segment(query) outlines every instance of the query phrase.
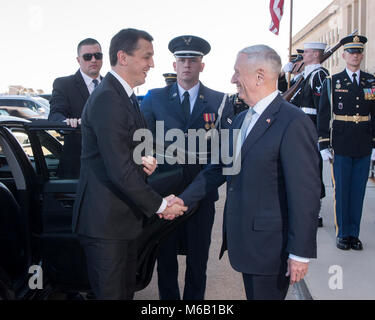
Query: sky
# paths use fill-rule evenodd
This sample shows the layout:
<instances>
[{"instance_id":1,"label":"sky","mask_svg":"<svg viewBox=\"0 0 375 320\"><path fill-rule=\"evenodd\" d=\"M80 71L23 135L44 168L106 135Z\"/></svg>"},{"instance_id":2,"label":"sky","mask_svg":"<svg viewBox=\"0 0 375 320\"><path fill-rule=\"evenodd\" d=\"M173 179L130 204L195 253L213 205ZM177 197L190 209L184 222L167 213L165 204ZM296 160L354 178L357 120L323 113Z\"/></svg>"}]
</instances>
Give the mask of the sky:
<instances>
[{"instance_id":1,"label":"sky","mask_svg":"<svg viewBox=\"0 0 375 320\"><path fill-rule=\"evenodd\" d=\"M205 67L200 78L205 85L213 89L230 93L235 92L235 87L230 81L233 71L233 67L238 51L250 45L265 44L274 48L282 56L283 63L287 63L289 40L290 0L285 0L284 15L281 22L280 33L277 37L268 30L271 20L269 9L269 0L143 0L139 1L119 0L91 0L87 1L71 0L1 0L0 5L1 18L0 22L0 92L6 92L9 85L21 85L28 88L40 89L49 94L52 90L52 83L55 78L72 74L78 70L76 47L81 40L88 37L97 39L101 44L104 55L101 74L105 75L110 68L108 53L110 40L119 30L130 27L144 30L150 33L153 37L155 67L149 71L145 84L136 89L136 93L144 94L150 89L164 86L165 82L162 73L173 72L173 56L168 49L168 43L174 37L186 34L199 36L207 40L211 46L211 52L204 57ZM330 4L333 0L294 0L293 34L297 33L321 11Z\"/></svg>"}]
</instances>

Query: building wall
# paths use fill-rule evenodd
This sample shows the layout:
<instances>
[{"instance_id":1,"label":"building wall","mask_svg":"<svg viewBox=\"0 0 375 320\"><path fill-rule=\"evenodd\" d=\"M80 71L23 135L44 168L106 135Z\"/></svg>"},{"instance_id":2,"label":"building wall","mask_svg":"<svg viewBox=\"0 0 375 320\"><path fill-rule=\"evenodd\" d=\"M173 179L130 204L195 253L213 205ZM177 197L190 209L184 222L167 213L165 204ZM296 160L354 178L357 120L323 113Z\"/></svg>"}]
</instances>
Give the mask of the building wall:
<instances>
[{"instance_id":1,"label":"building wall","mask_svg":"<svg viewBox=\"0 0 375 320\"><path fill-rule=\"evenodd\" d=\"M332 47L340 41L341 39L350 34L356 29L358 29L358 34L368 37L368 42L365 46L365 55L360 69L375 74L375 68L375 0L335 0L325 9L292 38L292 51L296 53L296 49L303 48L304 42L314 42L318 41L327 43L328 47ZM323 64L332 74L340 72L345 68L345 62L342 58L343 47L341 47Z\"/></svg>"}]
</instances>

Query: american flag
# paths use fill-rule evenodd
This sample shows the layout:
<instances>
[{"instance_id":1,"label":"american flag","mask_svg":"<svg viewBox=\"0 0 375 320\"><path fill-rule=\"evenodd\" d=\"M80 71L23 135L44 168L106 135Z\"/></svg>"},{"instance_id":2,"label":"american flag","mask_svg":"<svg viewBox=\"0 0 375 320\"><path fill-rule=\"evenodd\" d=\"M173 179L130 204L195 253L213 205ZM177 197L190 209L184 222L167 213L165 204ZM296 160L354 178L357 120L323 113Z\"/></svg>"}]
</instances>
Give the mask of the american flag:
<instances>
[{"instance_id":1,"label":"american flag","mask_svg":"<svg viewBox=\"0 0 375 320\"><path fill-rule=\"evenodd\" d=\"M270 31L277 35L279 34L279 27L281 19L283 15L284 0L270 0L270 11L272 19L271 24L269 28Z\"/></svg>"}]
</instances>

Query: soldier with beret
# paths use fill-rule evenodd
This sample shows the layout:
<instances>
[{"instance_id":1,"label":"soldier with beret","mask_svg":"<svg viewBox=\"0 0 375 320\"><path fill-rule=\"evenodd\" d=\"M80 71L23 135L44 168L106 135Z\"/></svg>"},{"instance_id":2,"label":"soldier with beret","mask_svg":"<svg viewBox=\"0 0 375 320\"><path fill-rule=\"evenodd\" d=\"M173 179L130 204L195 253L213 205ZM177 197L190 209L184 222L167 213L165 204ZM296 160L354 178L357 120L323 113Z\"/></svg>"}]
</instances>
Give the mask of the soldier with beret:
<instances>
[{"instance_id":1,"label":"soldier with beret","mask_svg":"<svg viewBox=\"0 0 375 320\"><path fill-rule=\"evenodd\" d=\"M200 73L204 70L203 56L209 53L211 48L209 43L202 38L190 35L178 36L169 42L168 48L173 54L176 60L172 63L177 76L177 81L163 88L154 89L149 91L142 102L141 108L150 130L155 134L156 128L156 121L164 121L164 133L171 129L179 129L185 133L185 146L187 149L188 129L202 129L207 132L214 127L217 120L220 106L224 105L222 119L228 119L233 109L222 92L215 91L202 84L199 80ZM178 263L177 256L181 251L181 243L186 257L185 285L182 298L186 300L200 300L204 299L206 284L206 270L211 237L211 232L214 220L215 210L214 202L219 199L217 188L200 202L199 210L161 244L157 261L158 282L160 299L165 300L177 300L181 299L178 283ZM204 165L198 163L184 165L184 188L188 186L197 174L203 169ZM209 158L210 147L208 143L207 152L207 158ZM176 190L176 195L181 191Z\"/></svg>"},{"instance_id":2,"label":"soldier with beret","mask_svg":"<svg viewBox=\"0 0 375 320\"><path fill-rule=\"evenodd\" d=\"M342 39L341 43L344 47L343 58L346 62L346 69L340 73L333 75L331 79L326 80L323 87L318 114L318 128L320 149L324 160L333 157L333 175L335 198L335 207L336 247L343 250L363 250L363 245L359 238L360 226L363 203L369 172L371 153L375 145L375 77L359 69L363 56L364 44L368 41L365 36L349 36Z\"/></svg>"}]
</instances>

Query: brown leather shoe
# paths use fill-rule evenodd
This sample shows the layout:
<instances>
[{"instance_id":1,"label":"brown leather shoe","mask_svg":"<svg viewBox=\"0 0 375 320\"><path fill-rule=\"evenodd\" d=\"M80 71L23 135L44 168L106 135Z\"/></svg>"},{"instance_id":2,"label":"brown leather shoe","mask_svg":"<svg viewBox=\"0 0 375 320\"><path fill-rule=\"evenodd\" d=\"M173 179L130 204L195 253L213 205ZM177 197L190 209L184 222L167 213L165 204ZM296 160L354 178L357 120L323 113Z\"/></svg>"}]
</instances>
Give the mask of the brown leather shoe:
<instances>
[{"instance_id":1,"label":"brown leather shoe","mask_svg":"<svg viewBox=\"0 0 375 320\"><path fill-rule=\"evenodd\" d=\"M351 249L361 251L359 250L363 250L363 245L361 241L360 241L358 237L350 237L350 245Z\"/></svg>"},{"instance_id":2,"label":"brown leather shoe","mask_svg":"<svg viewBox=\"0 0 375 320\"><path fill-rule=\"evenodd\" d=\"M341 249L342 250L349 250L351 246L351 244L349 240L349 238L341 238L337 237L336 240L336 244L337 248Z\"/></svg>"}]
</instances>

